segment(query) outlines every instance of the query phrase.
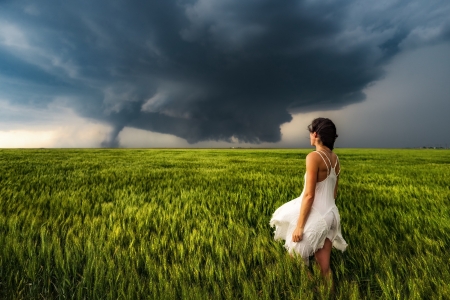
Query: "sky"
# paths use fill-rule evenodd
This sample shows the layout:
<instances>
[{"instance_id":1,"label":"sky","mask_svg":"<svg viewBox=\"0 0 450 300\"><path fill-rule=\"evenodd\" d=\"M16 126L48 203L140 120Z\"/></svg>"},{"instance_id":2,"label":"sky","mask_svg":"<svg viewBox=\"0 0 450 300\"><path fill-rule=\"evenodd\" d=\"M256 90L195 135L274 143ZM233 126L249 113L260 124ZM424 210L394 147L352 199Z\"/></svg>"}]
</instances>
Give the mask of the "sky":
<instances>
[{"instance_id":1,"label":"sky","mask_svg":"<svg viewBox=\"0 0 450 300\"><path fill-rule=\"evenodd\" d=\"M0 0L0 148L103 147L141 148L162 147L265 147L284 148L309 147L308 125L315 117L327 117L335 122L339 136L334 147L394 148L450 145L450 2L445 0L400 1L322 0L159 0L133 2L116 0L78 1L48 1Z\"/></svg>"}]
</instances>

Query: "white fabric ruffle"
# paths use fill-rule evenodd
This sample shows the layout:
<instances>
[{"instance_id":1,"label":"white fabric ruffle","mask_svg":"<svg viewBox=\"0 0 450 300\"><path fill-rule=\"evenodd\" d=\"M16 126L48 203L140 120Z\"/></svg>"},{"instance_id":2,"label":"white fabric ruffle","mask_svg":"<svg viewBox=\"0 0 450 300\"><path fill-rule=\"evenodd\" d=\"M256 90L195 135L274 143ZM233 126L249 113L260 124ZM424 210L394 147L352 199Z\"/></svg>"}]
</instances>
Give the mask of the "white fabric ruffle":
<instances>
[{"instance_id":1,"label":"white fabric ruffle","mask_svg":"<svg viewBox=\"0 0 450 300\"><path fill-rule=\"evenodd\" d=\"M329 237L332 243L333 247L344 252L348 246L341 234L339 211L335 205L328 210L335 215L337 225L333 228L329 228L322 215L312 207L305 225L302 242L292 242L292 234L296 227L300 212L301 200L303 195L282 205L275 211L270 221L270 226L275 227L274 236L274 240L285 240L285 247L291 255L298 254L303 258L306 264L308 264L310 256L323 247L326 238Z\"/></svg>"}]
</instances>

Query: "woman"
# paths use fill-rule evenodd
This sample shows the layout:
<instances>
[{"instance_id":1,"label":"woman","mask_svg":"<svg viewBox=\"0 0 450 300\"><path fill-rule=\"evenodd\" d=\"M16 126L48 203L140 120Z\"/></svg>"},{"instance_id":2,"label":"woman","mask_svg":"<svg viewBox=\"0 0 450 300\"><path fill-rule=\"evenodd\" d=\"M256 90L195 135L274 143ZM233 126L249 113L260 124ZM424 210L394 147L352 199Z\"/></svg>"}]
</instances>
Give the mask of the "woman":
<instances>
[{"instance_id":1,"label":"woman","mask_svg":"<svg viewBox=\"0 0 450 300\"><path fill-rule=\"evenodd\" d=\"M309 257L314 255L323 276L329 278L331 274L330 265L331 246L345 252L347 245L341 234L339 213L334 201L337 195L340 165L337 155L332 152L335 140L338 137L334 123L328 118L317 118L308 126L311 145L316 147L316 151L309 153L306 158L306 169L303 192L299 197L284 204L275 211L270 222L271 227L276 227L275 234L275 240L284 239L286 248L291 255L298 254L304 259L305 263L309 264Z\"/></svg>"}]
</instances>

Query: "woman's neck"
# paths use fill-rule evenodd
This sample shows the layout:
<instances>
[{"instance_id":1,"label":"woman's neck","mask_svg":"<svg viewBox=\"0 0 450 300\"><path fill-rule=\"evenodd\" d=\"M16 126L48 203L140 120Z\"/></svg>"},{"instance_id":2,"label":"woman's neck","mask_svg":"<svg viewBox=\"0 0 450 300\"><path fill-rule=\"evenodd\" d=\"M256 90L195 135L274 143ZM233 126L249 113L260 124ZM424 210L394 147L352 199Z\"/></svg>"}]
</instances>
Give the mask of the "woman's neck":
<instances>
[{"instance_id":1,"label":"woman's neck","mask_svg":"<svg viewBox=\"0 0 450 300\"><path fill-rule=\"evenodd\" d=\"M331 150L327 147L323 145L316 145L316 151L322 151L330 153L333 151Z\"/></svg>"}]
</instances>

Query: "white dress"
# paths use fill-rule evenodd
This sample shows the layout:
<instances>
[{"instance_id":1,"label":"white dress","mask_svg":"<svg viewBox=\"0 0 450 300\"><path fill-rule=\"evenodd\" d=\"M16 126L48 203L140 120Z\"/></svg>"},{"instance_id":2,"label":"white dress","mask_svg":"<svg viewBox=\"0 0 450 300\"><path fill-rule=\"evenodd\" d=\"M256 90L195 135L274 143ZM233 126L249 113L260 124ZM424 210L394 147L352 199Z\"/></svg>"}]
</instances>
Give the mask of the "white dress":
<instances>
[{"instance_id":1,"label":"white dress","mask_svg":"<svg viewBox=\"0 0 450 300\"><path fill-rule=\"evenodd\" d=\"M305 188L299 197L288 202L279 207L274 213L270 221L271 227L275 227L274 236L275 240L285 240L285 247L291 255L296 254L301 255L307 265L309 263L309 259L315 252L323 247L326 238L331 240L333 247L345 252L347 245L341 234L340 218L339 211L335 204L334 191L338 174L336 174L335 169L338 163L338 157L334 168L328 157L320 151L316 151L323 159L327 167L328 175L326 179L316 184L314 200L307 220L304 229L302 242L292 242L292 234L296 227L299 217L301 204ZM304 181L306 186L306 174L305 172ZM324 155L327 158L328 162L324 159Z\"/></svg>"}]
</instances>

